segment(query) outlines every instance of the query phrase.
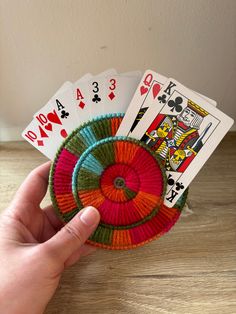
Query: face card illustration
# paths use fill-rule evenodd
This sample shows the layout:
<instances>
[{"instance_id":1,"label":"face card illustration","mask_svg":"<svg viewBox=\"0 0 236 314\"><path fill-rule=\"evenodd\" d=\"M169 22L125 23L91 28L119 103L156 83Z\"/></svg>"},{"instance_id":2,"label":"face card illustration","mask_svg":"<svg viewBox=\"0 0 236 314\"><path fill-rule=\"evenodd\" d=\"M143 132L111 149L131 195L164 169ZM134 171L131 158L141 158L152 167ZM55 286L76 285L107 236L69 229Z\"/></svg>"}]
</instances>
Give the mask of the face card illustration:
<instances>
[{"instance_id":1,"label":"face card illustration","mask_svg":"<svg viewBox=\"0 0 236 314\"><path fill-rule=\"evenodd\" d=\"M161 88L166 81L166 77L162 76L162 75L148 69L144 74L132 99L124 117L118 130L116 134L118 136L129 136L136 126L141 119L144 114L153 101L157 96Z\"/></svg>"},{"instance_id":2,"label":"face card illustration","mask_svg":"<svg viewBox=\"0 0 236 314\"><path fill-rule=\"evenodd\" d=\"M106 100L103 104L103 113L125 113L130 102L138 85L139 81L139 75L131 74L129 75L117 75L106 77L105 86L105 90L104 95L105 93Z\"/></svg>"},{"instance_id":3,"label":"face card illustration","mask_svg":"<svg viewBox=\"0 0 236 314\"><path fill-rule=\"evenodd\" d=\"M167 171L168 186L164 204L171 208L183 193L193 179L227 132L233 124L233 120L195 93L173 79L169 79L160 91L158 98L159 105L150 107L145 116L135 130L132 136L143 141L154 151L159 155Z\"/></svg>"}]
</instances>

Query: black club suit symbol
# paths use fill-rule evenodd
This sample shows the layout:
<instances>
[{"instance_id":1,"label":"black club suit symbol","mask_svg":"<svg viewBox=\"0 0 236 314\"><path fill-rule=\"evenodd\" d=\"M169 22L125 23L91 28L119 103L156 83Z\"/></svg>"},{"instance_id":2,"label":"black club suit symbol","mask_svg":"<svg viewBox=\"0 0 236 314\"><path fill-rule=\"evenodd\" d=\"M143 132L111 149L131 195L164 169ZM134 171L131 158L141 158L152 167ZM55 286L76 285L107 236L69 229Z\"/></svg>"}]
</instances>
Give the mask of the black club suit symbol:
<instances>
[{"instance_id":1,"label":"black club suit symbol","mask_svg":"<svg viewBox=\"0 0 236 314\"><path fill-rule=\"evenodd\" d=\"M177 113L178 111L178 113L182 111L182 106L180 105L183 101L182 97L177 97L176 97L174 102L174 100L170 100L168 103L168 106L171 107L172 107L171 111L172 113L175 109Z\"/></svg>"},{"instance_id":2,"label":"black club suit symbol","mask_svg":"<svg viewBox=\"0 0 236 314\"><path fill-rule=\"evenodd\" d=\"M61 118L66 118L66 120L69 115L69 112L67 112L64 110L62 110L61 113Z\"/></svg>"},{"instance_id":3,"label":"black club suit symbol","mask_svg":"<svg viewBox=\"0 0 236 314\"><path fill-rule=\"evenodd\" d=\"M166 95L164 94L158 97L159 104L160 103L164 103L162 104L166 103Z\"/></svg>"},{"instance_id":4,"label":"black club suit symbol","mask_svg":"<svg viewBox=\"0 0 236 314\"><path fill-rule=\"evenodd\" d=\"M93 99L92 100L92 101L97 103L101 101L101 98L97 95L99 94L95 94Z\"/></svg>"},{"instance_id":5,"label":"black club suit symbol","mask_svg":"<svg viewBox=\"0 0 236 314\"><path fill-rule=\"evenodd\" d=\"M173 179L171 174L169 174L167 182L169 186L170 184L171 186L174 185L175 182L174 179Z\"/></svg>"},{"instance_id":6,"label":"black club suit symbol","mask_svg":"<svg viewBox=\"0 0 236 314\"><path fill-rule=\"evenodd\" d=\"M179 190L184 189L184 185L182 183L178 182L176 184L176 190L179 191Z\"/></svg>"}]
</instances>

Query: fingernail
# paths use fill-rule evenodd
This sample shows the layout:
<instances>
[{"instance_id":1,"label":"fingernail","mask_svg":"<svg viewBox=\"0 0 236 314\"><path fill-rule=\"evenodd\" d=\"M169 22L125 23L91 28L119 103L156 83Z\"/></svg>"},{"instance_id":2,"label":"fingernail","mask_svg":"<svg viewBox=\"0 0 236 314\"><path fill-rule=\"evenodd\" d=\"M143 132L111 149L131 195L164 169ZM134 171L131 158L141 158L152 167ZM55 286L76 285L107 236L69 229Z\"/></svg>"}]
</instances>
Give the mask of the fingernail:
<instances>
[{"instance_id":1,"label":"fingernail","mask_svg":"<svg viewBox=\"0 0 236 314\"><path fill-rule=\"evenodd\" d=\"M83 212L80 217L81 221L85 224L90 227L97 223L99 219L99 213L95 207L90 206L86 208L85 208Z\"/></svg>"}]
</instances>

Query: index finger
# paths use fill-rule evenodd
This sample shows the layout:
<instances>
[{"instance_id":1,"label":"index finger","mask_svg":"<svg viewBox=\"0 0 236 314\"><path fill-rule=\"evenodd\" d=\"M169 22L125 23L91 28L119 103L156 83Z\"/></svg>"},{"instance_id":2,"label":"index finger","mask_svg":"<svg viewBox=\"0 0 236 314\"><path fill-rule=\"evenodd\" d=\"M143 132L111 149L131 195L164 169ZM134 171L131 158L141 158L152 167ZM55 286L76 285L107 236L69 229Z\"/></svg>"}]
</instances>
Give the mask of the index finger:
<instances>
[{"instance_id":1,"label":"index finger","mask_svg":"<svg viewBox=\"0 0 236 314\"><path fill-rule=\"evenodd\" d=\"M41 202L46 193L48 185L48 180L51 161L50 163L50 160L31 171L29 175L26 178L16 193L13 202L17 201L18 202L22 203L26 203L34 205L39 205Z\"/></svg>"}]
</instances>

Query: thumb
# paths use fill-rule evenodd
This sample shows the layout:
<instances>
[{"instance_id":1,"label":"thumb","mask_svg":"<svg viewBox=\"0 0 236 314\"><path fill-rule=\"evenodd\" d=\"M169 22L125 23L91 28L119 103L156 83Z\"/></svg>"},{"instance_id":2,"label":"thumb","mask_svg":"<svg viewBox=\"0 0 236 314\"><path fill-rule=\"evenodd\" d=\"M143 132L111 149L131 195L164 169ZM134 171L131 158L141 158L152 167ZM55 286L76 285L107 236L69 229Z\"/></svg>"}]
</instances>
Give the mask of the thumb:
<instances>
[{"instance_id":1,"label":"thumb","mask_svg":"<svg viewBox=\"0 0 236 314\"><path fill-rule=\"evenodd\" d=\"M100 219L100 215L97 209L91 206L89 206L80 211L75 217L62 228L59 232L54 235L51 239L44 243L46 251L47 249L52 257L54 256L63 263L65 263L71 255L77 251L84 243L96 228L98 224Z\"/></svg>"}]
</instances>

